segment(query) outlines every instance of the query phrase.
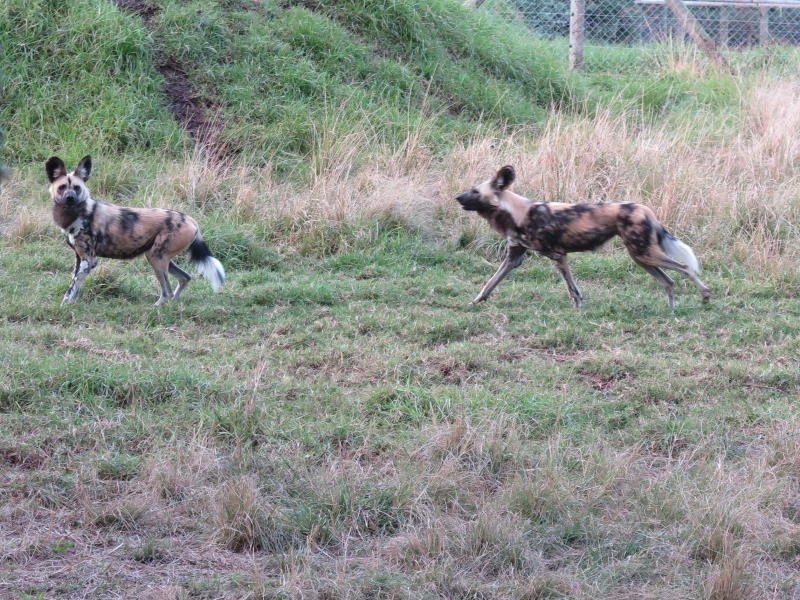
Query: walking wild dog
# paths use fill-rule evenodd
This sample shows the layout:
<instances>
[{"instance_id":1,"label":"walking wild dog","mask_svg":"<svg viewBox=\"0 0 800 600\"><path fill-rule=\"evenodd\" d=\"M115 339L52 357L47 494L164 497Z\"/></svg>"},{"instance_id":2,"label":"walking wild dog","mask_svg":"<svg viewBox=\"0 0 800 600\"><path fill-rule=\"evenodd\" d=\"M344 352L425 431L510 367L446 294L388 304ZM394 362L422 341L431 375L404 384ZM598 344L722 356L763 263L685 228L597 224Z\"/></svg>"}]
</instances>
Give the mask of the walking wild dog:
<instances>
[{"instance_id":1,"label":"walking wild dog","mask_svg":"<svg viewBox=\"0 0 800 600\"><path fill-rule=\"evenodd\" d=\"M580 308L583 299L573 279L566 260L567 253L594 250L616 235L620 236L633 260L653 276L664 289L670 306L674 306L674 282L662 269L669 269L685 274L700 291L702 304L710 301L710 291L697 275L700 270L698 260L690 247L670 234L647 206L634 203L558 203L534 202L509 190L516 177L513 166L504 166L489 180L455 197L464 210L476 212L508 241L505 260L473 301L478 302L486 300L494 289L509 272L521 264L527 250L532 250L551 259L566 283L575 308Z\"/></svg>"},{"instance_id":2,"label":"walking wild dog","mask_svg":"<svg viewBox=\"0 0 800 600\"><path fill-rule=\"evenodd\" d=\"M73 171L68 173L62 160L54 156L47 161L45 166L50 185L54 221L62 230L70 247L76 252L76 264L72 280L61 304L74 302L87 275L96 266L98 257L121 259L129 259L144 254L154 271L161 290L160 296L155 304L159 305L172 298L177 298L191 280L191 276L171 261L174 257L188 248L191 261L202 275L206 277L215 291L221 290L225 277L224 267L212 254L200 234L198 224L192 217L176 211L154 208L126 208L93 200L86 185L92 169L91 156L85 156ZM168 277L169 273L178 279L178 285L173 294Z\"/></svg>"}]
</instances>

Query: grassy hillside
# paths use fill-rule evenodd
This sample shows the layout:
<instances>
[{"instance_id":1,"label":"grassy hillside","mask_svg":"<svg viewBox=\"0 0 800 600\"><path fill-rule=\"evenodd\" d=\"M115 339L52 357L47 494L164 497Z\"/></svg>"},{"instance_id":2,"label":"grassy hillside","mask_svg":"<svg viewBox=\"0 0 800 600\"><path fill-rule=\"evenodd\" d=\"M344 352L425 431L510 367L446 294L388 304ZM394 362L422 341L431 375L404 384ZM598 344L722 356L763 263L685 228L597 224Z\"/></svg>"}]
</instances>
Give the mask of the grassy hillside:
<instances>
[{"instance_id":1,"label":"grassy hillside","mask_svg":"<svg viewBox=\"0 0 800 600\"><path fill-rule=\"evenodd\" d=\"M629 51L587 52L588 78L569 77L564 67L564 47L544 41L519 24L508 11L468 11L452 0L389 2L232 2L109 0L32 1L10 0L1 7L0 43L4 53L2 121L9 133L6 153L12 163L26 165L58 152L76 159L83 153L180 159L188 143L180 128L219 150L223 156L285 172L307 173L308 157L330 137L361 136L362 158L401 145L412 133L438 154L475 136L496 136L540 127L553 107L566 114L580 114L614 98L652 118L703 106L710 108L735 105L738 91L732 79L710 73L670 69L671 50L635 55Z\"/></svg>"},{"instance_id":2,"label":"grassy hillside","mask_svg":"<svg viewBox=\"0 0 800 600\"><path fill-rule=\"evenodd\" d=\"M578 101L551 47L517 28L507 29L502 20L487 13L472 15L453 2L326 2L273 4L256 2L119 2L81 0L62 3L11 1L3 6L2 42L6 53L4 119L9 129L8 152L14 162L26 162L57 150L73 152L76 145L98 154L168 152L178 157L180 136L171 123L162 90L203 112L217 144L224 144L226 152L281 169L301 167L322 133L344 136L369 124L369 148L400 144L411 130L423 129L425 142L440 149L490 123L514 127L542 122L547 106ZM158 68L180 75L179 81L166 75L166 91L162 89ZM34 129L43 135L25 135ZM188 89L168 89L179 84Z\"/></svg>"},{"instance_id":3,"label":"grassy hillside","mask_svg":"<svg viewBox=\"0 0 800 600\"><path fill-rule=\"evenodd\" d=\"M796 574L800 553L800 309L800 179L798 51L782 47L769 62L757 50L734 56L735 75L714 73L700 55L679 44L641 48L588 48L586 72L568 75L563 43L535 38L497 0L472 13L455 1L332 2L7 0L0 7L3 83L0 116L12 178L0 187L0 544L0 597L18 600L97 598L285 598L658 599L755 600L800 597ZM510 162L518 168L518 192L547 200L624 200L644 202L698 254L713 301L703 307L692 284L676 275L677 306L671 311L661 290L617 245L569 258L586 303L578 313L549 261L531 256L480 306L468 304L500 260L504 245L476 217L460 211L452 197ZM55 153L72 165L86 153L95 157L91 188L96 198L123 204L177 208L192 213L229 276L219 296L198 276L180 300L155 308L156 284L146 261L100 261L74 306L60 307L75 259L51 220L42 162Z\"/></svg>"}]
</instances>

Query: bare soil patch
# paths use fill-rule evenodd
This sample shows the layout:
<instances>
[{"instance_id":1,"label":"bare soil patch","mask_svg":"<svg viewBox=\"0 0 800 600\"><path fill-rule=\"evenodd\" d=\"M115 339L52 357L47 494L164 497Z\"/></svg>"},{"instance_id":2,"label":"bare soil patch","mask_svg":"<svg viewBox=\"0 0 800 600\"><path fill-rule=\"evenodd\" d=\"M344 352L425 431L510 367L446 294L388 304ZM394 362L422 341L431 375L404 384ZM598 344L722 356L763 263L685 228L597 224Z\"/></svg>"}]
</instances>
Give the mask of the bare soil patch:
<instances>
[{"instance_id":1,"label":"bare soil patch","mask_svg":"<svg viewBox=\"0 0 800 600\"><path fill-rule=\"evenodd\" d=\"M177 120L187 131L195 142L199 146L213 159L218 162L225 162L236 150L220 140L221 127L217 115L218 109L205 98L215 97L214 90L201 90L190 80L185 67L177 57L165 54L156 49L154 56L154 64L164 80L163 90L170 110ZM152 30L152 20L160 9L146 0L112 0L115 5L121 9L140 16L147 27Z\"/></svg>"}]
</instances>

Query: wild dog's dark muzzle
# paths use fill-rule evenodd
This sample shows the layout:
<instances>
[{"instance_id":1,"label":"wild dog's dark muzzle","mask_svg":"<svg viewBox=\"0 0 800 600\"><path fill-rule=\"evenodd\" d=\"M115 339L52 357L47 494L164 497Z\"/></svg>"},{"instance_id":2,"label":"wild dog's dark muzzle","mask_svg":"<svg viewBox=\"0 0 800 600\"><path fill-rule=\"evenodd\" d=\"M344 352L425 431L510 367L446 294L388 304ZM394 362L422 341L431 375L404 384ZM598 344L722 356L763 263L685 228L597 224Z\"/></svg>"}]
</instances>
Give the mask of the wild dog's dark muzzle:
<instances>
[{"instance_id":1,"label":"wild dog's dark muzzle","mask_svg":"<svg viewBox=\"0 0 800 600\"><path fill-rule=\"evenodd\" d=\"M69 190L58 196L53 200L58 204L75 204L78 200L78 196L74 190Z\"/></svg>"},{"instance_id":2,"label":"wild dog's dark muzzle","mask_svg":"<svg viewBox=\"0 0 800 600\"><path fill-rule=\"evenodd\" d=\"M55 204L78 204L80 201L80 195L74 190L67 190L60 196L54 199Z\"/></svg>"},{"instance_id":3,"label":"wild dog's dark muzzle","mask_svg":"<svg viewBox=\"0 0 800 600\"><path fill-rule=\"evenodd\" d=\"M477 210L484 205L479 193L473 191L469 191L457 195L455 199L459 202L463 209L468 210Z\"/></svg>"}]
</instances>

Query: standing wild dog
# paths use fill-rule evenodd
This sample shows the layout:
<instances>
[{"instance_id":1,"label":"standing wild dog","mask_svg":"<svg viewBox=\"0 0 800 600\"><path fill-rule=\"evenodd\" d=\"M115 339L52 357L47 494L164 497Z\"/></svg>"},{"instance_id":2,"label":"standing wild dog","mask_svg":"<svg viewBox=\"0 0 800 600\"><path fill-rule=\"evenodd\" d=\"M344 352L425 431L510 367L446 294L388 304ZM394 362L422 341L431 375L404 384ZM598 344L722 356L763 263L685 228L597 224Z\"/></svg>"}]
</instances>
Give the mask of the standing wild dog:
<instances>
[{"instance_id":1,"label":"standing wild dog","mask_svg":"<svg viewBox=\"0 0 800 600\"><path fill-rule=\"evenodd\" d=\"M690 247L670 234L647 206L634 203L558 203L534 202L509 190L515 178L513 166L504 166L489 180L455 197L464 210L476 212L508 241L506 257L494 275L484 286L473 302L485 301L494 289L509 272L520 265L527 250L532 250L551 259L566 283L575 308L581 307L582 296L574 282L566 260L567 253L594 250L616 235L621 237L633 260L654 277L665 290L670 307L674 306L674 283L662 269L670 269L682 273L691 279L700 291L703 305L710 301L710 291L697 275L700 270L698 260Z\"/></svg>"},{"instance_id":2,"label":"standing wild dog","mask_svg":"<svg viewBox=\"0 0 800 600\"><path fill-rule=\"evenodd\" d=\"M220 291L226 276L222 264L214 257L200 234L198 224L192 217L176 211L154 208L134 208L122 207L93 200L86 185L92 169L91 156L85 156L73 172L68 173L62 160L53 156L45 164L50 185L49 189L53 203L53 219L65 234L67 242L76 253L76 264L72 280L61 304L75 302L84 279L97 263L97 257L128 259L144 254L153 268L161 289L160 296L155 304L159 305L172 298L177 298L191 279L190 275L177 266L171 259L188 248L190 252L190 259L200 273L206 277L215 291ZM178 285L173 294L168 277L168 273L177 278Z\"/></svg>"}]
</instances>

